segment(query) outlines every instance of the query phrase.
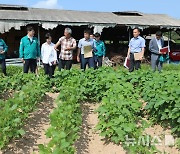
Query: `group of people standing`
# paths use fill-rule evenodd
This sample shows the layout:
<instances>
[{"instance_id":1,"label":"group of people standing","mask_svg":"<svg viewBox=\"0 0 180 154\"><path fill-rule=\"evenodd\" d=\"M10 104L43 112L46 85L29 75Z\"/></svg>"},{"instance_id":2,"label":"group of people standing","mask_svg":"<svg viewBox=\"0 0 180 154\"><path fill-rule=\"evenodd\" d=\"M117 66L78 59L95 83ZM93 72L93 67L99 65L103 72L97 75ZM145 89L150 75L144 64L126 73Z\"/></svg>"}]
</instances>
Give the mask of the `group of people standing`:
<instances>
[{"instance_id":1,"label":"group of people standing","mask_svg":"<svg viewBox=\"0 0 180 154\"><path fill-rule=\"evenodd\" d=\"M93 68L95 69L102 66L102 63L105 57L106 51L104 42L100 40L101 35L98 33L92 34L90 29L84 30L84 38L80 39L77 45L76 40L72 36L72 30L69 28L65 28L64 32L64 36L61 37L56 44L52 43L52 37L50 33L45 34L45 38L46 42L42 44L41 49L38 39L34 37L35 31L33 27L29 26L27 28L27 35L22 38L20 42L19 52L19 56L21 59L24 65L23 69L24 73L28 73L29 69L32 73L35 73L37 68L37 60L41 59L43 64L45 73L51 78L53 77L56 66L58 65L59 70L64 69L70 70L72 66L73 60L73 51L77 49L77 62L81 62L81 69L85 70L88 63L89 68ZM131 73L134 69L138 70L141 66L141 61L144 57L145 45L145 39L140 36L140 28L134 28L133 33L133 38L130 40L129 45L127 56L130 60L130 65L129 70ZM149 49L151 52L151 65L153 70L156 71L156 66L160 72L162 68L162 64L159 60L160 54L161 56L160 50L164 45L164 41L162 37L162 34L159 30L156 34L156 37L151 40L149 45ZM0 62L4 75L6 75L6 71L5 54L9 48L4 41L0 38ZM139 60L135 60L135 53L143 53ZM58 47L61 46L59 57L59 59L57 55Z\"/></svg>"},{"instance_id":2,"label":"group of people standing","mask_svg":"<svg viewBox=\"0 0 180 154\"><path fill-rule=\"evenodd\" d=\"M138 28L134 28L133 33L133 38L130 40L129 45L127 56L130 60L130 65L129 70L130 72L134 71L134 67L137 70L141 68L141 61L142 61L144 57L145 47L146 47L145 43L145 39L140 36L140 29ZM164 41L162 36L162 32L157 30L156 35L153 39L152 38L149 44L149 50L151 53L151 66L153 71L156 71L157 68L159 72L161 72L163 64L162 60L161 62L159 57L165 53L161 53L160 50L161 49L164 47ZM137 53L141 53L140 55L142 56L137 60L135 60L135 54Z\"/></svg>"},{"instance_id":3,"label":"group of people standing","mask_svg":"<svg viewBox=\"0 0 180 154\"><path fill-rule=\"evenodd\" d=\"M64 32L64 36L61 37L56 44L52 44L52 37L50 33L47 33L45 36L46 42L42 44L41 51L38 40L34 36L35 31L34 31L33 27L28 27L27 30L27 36L26 36L21 39L20 48L20 57L22 60L24 64L24 73L28 73L29 68L31 72L35 73L37 65L37 60L41 59L44 67L45 74L49 75L52 79L57 63L58 65L59 70L64 69L70 70L72 66L73 60L73 51L78 47L77 60L79 62L81 62L81 69L85 70L87 63L90 68L94 68L101 67L102 65L102 61L105 56L105 51L106 51L105 47L104 42L100 40L100 34L96 33L94 39L90 38L91 32L89 29L85 30L84 33L84 38L79 41L78 45L77 46L76 40L71 36L73 31L69 28L65 28ZM90 47L89 52L92 52L92 56L91 56L87 58L84 57L84 49L86 46ZM57 51L59 51L58 47L61 46L60 54L59 55L59 60L57 57Z\"/></svg>"}]
</instances>

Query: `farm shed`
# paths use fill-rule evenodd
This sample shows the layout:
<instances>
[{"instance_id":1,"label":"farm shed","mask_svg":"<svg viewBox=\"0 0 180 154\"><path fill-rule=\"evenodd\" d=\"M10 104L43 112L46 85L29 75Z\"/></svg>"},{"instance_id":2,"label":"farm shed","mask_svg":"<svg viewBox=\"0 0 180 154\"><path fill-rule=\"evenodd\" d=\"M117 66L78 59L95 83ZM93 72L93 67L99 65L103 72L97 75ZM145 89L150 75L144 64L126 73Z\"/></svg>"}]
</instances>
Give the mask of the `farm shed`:
<instances>
[{"instance_id":1,"label":"farm shed","mask_svg":"<svg viewBox=\"0 0 180 154\"><path fill-rule=\"evenodd\" d=\"M123 48L127 48L127 44L123 46L123 42L128 42L132 35L132 29L135 27L139 27L142 31L142 36L147 36L154 33L160 28L163 32L169 32L169 39L170 37L170 31L178 31L180 28L180 20L175 19L163 14L148 14L137 12L101 12L79 11L62 10L50 9L30 8L22 6L9 5L5 5L1 4L0 7L0 37L5 40L9 47L8 58L17 58L18 56L19 43L21 38L26 34L26 25L33 25L36 31L36 35L39 39L40 43L44 43L44 36L46 32L51 32L53 37L53 42L55 42L63 35L63 31L65 27L70 27L73 31L73 37L77 40L83 37L83 30L88 27L92 29L93 32L101 32L102 38L107 44L108 52L116 50L127 50ZM118 46L121 41L122 46Z\"/></svg>"}]
</instances>

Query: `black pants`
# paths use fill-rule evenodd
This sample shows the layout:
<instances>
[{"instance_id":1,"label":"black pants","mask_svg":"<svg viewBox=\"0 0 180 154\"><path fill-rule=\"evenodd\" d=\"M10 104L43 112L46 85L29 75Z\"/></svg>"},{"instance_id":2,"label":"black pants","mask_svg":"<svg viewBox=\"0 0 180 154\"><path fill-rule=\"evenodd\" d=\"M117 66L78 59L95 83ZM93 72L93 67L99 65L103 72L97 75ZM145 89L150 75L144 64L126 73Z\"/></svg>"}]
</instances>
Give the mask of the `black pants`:
<instances>
[{"instance_id":1,"label":"black pants","mask_svg":"<svg viewBox=\"0 0 180 154\"><path fill-rule=\"evenodd\" d=\"M43 64L44 66L44 71L47 76L48 74L51 79L53 77L56 66L56 65L49 66L51 65L48 64Z\"/></svg>"},{"instance_id":2,"label":"black pants","mask_svg":"<svg viewBox=\"0 0 180 154\"><path fill-rule=\"evenodd\" d=\"M102 67L102 61L103 57L101 56L102 57L94 56L95 66L95 68Z\"/></svg>"},{"instance_id":3,"label":"black pants","mask_svg":"<svg viewBox=\"0 0 180 154\"><path fill-rule=\"evenodd\" d=\"M129 72L133 72L135 67L136 71L137 70L141 68L141 61L140 60L136 60L135 62L134 58L134 54L130 53L130 63Z\"/></svg>"},{"instance_id":4,"label":"black pants","mask_svg":"<svg viewBox=\"0 0 180 154\"><path fill-rule=\"evenodd\" d=\"M0 59L0 65L1 63L2 72L5 74L3 75L7 75L6 72L6 64L5 59Z\"/></svg>"},{"instance_id":5,"label":"black pants","mask_svg":"<svg viewBox=\"0 0 180 154\"><path fill-rule=\"evenodd\" d=\"M25 59L24 62L25 60L24 67L24 73L28 73L29 69L31 69L29 70L33 73L35 73L37 66L37 60L35 59Z\"/></svg>"},{"instance_id":6,"label":"black pants","mask_svg":"<svg viewBox=\"0 0 180 154\"><path fill-rule=\"evenodd\" d=\"M72 60L65 60L59 59L59 63L58 68L59 66L59 70L60 72L62 68L63 69L70 70L72 66Z\"/></svg>"}]
</instances>

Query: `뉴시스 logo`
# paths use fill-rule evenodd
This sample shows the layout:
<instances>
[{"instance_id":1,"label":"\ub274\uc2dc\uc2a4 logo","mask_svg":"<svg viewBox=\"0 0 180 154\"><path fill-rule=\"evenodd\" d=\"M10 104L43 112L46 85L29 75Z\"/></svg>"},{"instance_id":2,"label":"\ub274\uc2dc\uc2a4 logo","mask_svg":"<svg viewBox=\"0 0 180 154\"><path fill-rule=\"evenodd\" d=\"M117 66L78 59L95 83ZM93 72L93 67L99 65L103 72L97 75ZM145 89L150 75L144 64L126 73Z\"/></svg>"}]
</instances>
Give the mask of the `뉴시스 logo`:
<instances>
[{"instance_id":1,"label":"\ub274\uc2dc\uc2a4 logo","mask_svg":"<svg viewBox=\"0 0 180 154\"><path fill-rule=\"evenodd\" d=\"M164 140L162 139L158 136L153 136L153 137L149 135L139 136L138 139L133 138L129 138L127 134L125 137L125 144L128 146L141 145L146 146L155 145L159 145L159 146L163 145L167 146L171 146L175 145L175 140L173 136L171 135L166 135L164 136Z\"/></svg>"}]
</instances>

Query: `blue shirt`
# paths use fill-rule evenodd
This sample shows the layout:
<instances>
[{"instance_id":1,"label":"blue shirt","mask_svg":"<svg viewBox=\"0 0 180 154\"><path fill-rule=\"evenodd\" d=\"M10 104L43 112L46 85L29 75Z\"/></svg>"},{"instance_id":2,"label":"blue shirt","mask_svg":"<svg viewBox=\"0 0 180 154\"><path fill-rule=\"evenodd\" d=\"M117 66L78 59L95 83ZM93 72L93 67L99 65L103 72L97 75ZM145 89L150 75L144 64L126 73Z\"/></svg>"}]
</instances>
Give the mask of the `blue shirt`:
<instances>
[{"instance_id":1,"label":"blue shirt","mask_svg":"<svg viewBox=\"0 0 180 154\"><path fill-rule=\"evenodd\" d=\"M95 49L95 47L93 39L86 40L85 38L84 38L80 40L78 44L78 48L82 49L81 50L81 54L84 54L84 46L92 46L92 49Z\"/></svg>"},{"instance_id":2,"label":"blue shirt","mask_svg":"<svg viewBox=\"0 0 180 154\"><path fill-rule=\"evenodd\" d=\"M7 52L8 48L8 47L2 38L1 40L0 38L0 51L3 51ZM5 54L0 54L0 59L5 59Z\"/></svg>"},{"instance_id":3,"label":"blue shirt","mask_svg":"<svg viewBox=\"0 0 180 154\"><path fill-rule=\"evenodd\" d=\"M136 37L138 38L132 38L129 43L130 53L137 53L142 51L142 48L146 47L145 46L145 39L140 36Z\"/></svg>"},{"instance_id":4,"label":"blue shirt","mask_svg":"<svg viewBox=\"0 0 180 154\"><path fill-rule=\"evenodd\" d=\"M100 40L101 41L95 41L95 46L96 50L95 50L94 54L99 57L104 56L105 56L105 52L106 50L104 42Z\"/></svg>"}]
</instances>

